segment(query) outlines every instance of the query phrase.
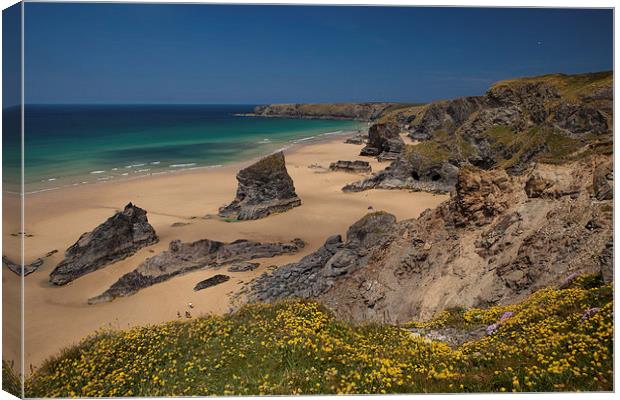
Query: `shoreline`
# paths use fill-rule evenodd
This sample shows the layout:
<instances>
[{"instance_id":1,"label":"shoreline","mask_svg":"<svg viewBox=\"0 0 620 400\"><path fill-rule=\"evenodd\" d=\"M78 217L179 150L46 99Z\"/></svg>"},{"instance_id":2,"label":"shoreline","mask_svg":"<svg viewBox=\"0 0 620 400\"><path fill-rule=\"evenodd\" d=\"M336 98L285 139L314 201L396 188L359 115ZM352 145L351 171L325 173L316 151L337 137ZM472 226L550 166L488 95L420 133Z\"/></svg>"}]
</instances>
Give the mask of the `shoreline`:
<instances>
[{"instance_id":1,"label":"shoreline","mask_svg":"<svg viewBox=\"0 0 620 400\"><path fill-rule=\"evenodd\" d=\"M127 176L116 176L112 179L101 179L85 182L64 184L60 186L40 189L24 192L25 196L34 195L51 191L82 187L97 184L108 184L129 181L163 175L189 173L189 172L247 165L276 152L289 150L294 151L297 147L327 142L340 138L345 139L368 131L367 127L359 130L347 130L321 133L316 135L298 139L283 144L283 146L271 151L247 159L230 161L222 164L197 166L191 166L197 163L178 164L178 165L168 167L170 168L188 165L177 169L162 170L141 175ZM80 180L97 173L107 171L92 171L85 175L77 175L71 178ZM3 194L17 195L21 193L9 190L3 190ZM60 179L69 179L61 177L59 178L53 178L53 181Z\"/></svg>"},{"instance_id":2,"label":"shoreline","mask_svg":"<svg viewBox=\"0 0 620 400\"><path fill-rule=\"evenodd\" d=\"M348 134L338 134L294 144L285 150L286 164L303 205L286 212L251 221L227 222L218 218L203 218L217 213L219 207L233 200L237 188L236 173L254 160L233 163L217 168L182 171L172 174L153 175L138 179L108 182L104 185L86 185L25 195L25 264L54 250L59 251L44 259L42 267L24 278L25 308L25 365L37 366L63 348L76 343L101 328L122 329L176 320L178 313L185 314L189 302L193 303L192 316L227 313L231 307L231 296L253 279L271 268L296 261L320 247L328 237L334 234L345 235L349 226L369 212L382 210L393 214L400 220L416 217L427 208L434 208L448 196L420 192L375 190L353 193L341 192L342 186L368 175L326 170L330 163L339 160L367 160L375 171L385 168L389 163L358 155L361 145L343 143ZM131 271L147 258L167 249L172 239L190 243L203 238L228 242L243 239L265 242L287 242L297 237L303 239L307 245L297 253L251 261L261 264L256 270L244 272L227 272L226 267L196 270L142 290L131 296L117 299L112 302L88 305L87 300L102 293L124 274ZM49 274L62 259L64 251L85 232L90 231L103 222L130 201L148 212L147 216L160 239L158 243L141 249L132 256L85 275L64 286L54 286L49 283ZM7 212L11 200L20 196L6 196L5 201L4 239L6 256L12 257L11 249L19 250L19 236L12 236L11 221L18 217ZM19 276L5 268L3 279L7 317L18 310L10 307L6 299L19 297ZM219 273L232 276L228 282L197 292L192 291L196 283ZM18 331L19 318L8 318L4 331L8 339L11 332ZM6 354L6 359L16 358L15 354Z\"/></svg>"}]
</instances>

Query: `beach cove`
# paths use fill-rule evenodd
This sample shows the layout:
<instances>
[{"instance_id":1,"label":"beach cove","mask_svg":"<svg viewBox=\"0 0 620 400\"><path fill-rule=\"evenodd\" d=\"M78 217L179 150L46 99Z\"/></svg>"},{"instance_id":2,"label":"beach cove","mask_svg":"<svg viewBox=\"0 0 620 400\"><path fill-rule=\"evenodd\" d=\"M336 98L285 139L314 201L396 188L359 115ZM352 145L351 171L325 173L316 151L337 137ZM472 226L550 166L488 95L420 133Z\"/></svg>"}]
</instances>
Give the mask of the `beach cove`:
<instances>
[{"instance_id":1,"label":"beach cove","mask_svg":"<svg viewBox=\"0 0 620 400\"><path fill-rule=\"evenodd\" d=\"M426 209L435 207L448 196L419 192L374 190L356 193L345 193L340 190L345 184L361 179L365 175L326 171L330 163L339 160L369 160L374 172L384 168L389 164L358 155L362 146L343 143L350 134L326 136L294 145L285 150L287 168L303 205L287 212L252 221L227 222L217 218L203 218L216 213L219 207L231 201L234 196L237 184L235 176L239 170L251 164L255 159L214 168L182 171L177 173L146 176L136 179L72 187L26 195L25 200L25 263L56 250L37 271L25 277L25 366L36 366L61 349L76 343L96 330L105 327L123 329L131 326L152 324L177 319L179 312L191 311L193 316L225 313L231 308L230 297L248 282L274 265L279 266L297 260L319 248L329 235L344 234L350 225L372 210L383 210L393 214L399 219L415 218ZM198 270L145 289L134 295L107 303L88 305L86 300L103 292L122 275L132 270L145 259L167 249L170 241L178 239L186 243L205 238L227 242L239 239L286 242L298 237L307 243L301 252L258 260L260 267L253 271L230 273L231 279L222 284L195 293L192 289L197 282L223 272L226 268ZM49 274L62 259L64 250L75 242L81 234L93 229L129 202L147 210L149 220L160 239L159 243L141 249L133 256L86 275L64 286L56 287L49 283ZM5 275L7 291L18 290L18 275ZM5 241L18 241L5 227ZM7 246L9 257L14 246ZM195 308L188 309L190 301Z\"/></svg>"}]
</instances>

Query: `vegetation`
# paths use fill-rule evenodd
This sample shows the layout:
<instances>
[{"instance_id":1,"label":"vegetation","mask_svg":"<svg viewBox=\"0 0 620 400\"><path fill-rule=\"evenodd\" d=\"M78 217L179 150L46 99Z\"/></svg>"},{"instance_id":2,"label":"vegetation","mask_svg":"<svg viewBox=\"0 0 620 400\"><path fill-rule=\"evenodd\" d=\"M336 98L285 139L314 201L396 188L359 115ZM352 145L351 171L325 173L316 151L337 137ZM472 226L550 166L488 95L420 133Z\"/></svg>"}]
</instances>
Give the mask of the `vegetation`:
<instances>
[{"instance_id":1,"label":"vegetation","mask_svg":"<svg viewBox=\"0 0 620 400\"><path fill-rule=\"evenodd\" d=\"M22 386L19 378L15 371L13 363L9 363L2 359L2 389L13 395L17 397L21 397L22 390Z\"/></svg>"},{"instance_id":2,"label":"vegetation","mask_svg":"<svg viewBox=\"0 0 620 400\"><path fill-rule=\"evenodd\" d=\"M613 71L601 71L603 72L588 73L572 75L558 74L551 74L539 76L519 78L501 81L493 85L491 89L498 88L502 86L511 86L535 83L544 83L552 85L558 88L561 95L567 99L573 99L585 93L591 93L595 88L613 84Z\"/></svg>"},{"instance_id":3,"label":"vegetation","mask_svg":"<svg viewBox=\"0 0 620 400\"><path fill-rule=\"evenodd\" d=\"M448 160L450 153L450 147L436 140L429 140L413 145L405 145L403 151L404 157L410 160L417 154L420 158L422 163L430 165L440 163Z\"/></svg>"},{"instance_id":4,"label":"vegetation","mask_svg":"<svg viewBox=\"0 0 620 400\"><path fill-rule=\"evenodd\" d=\"M424 103L404 103L400 104L396 104L389 107L381 113L380 117L378 118L377 123L397 123L400 119L405 118L411 118L418 114L424 107Z\"/></svg>"},{"instance_id":5,"label":"vegetation","mask_svg":"<svg viewBox=\"0 0 620 400\"><path fill-rule=\"evenodd\" d=\"M482 309L452 310L440 313L432 321L411 323L403 327L377 324L356 325L338 320L319 305L313 302L289 301L271 305L259 304L245 306L233 314L225 316L206 316L187 322L175 322L123 331L102 331L46 362L26 380L26 393L29 397L210 395L346 393L482 392L493 391L612 390L613 310L612 288L591 277L576 279L568 288L540 290L519 304ZM467 342L456 348L412 334L407 328L414 327L441 328L450 326L462 330L495 323L508 311L515 313L499 324L493 334Z\"/></svg>"}]
</instances>

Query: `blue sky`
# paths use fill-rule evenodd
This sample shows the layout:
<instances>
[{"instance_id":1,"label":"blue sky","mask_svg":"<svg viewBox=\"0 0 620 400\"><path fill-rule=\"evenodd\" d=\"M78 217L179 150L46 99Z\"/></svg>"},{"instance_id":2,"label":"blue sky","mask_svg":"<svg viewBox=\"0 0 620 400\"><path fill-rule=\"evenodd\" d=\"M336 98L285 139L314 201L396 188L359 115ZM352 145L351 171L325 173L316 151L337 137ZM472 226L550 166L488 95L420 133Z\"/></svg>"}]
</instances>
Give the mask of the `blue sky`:
<instances>
[{"instance_id":1,"label":"blue sky","mask_svg":"<svg viewBox=\"0 0 620 400\"><path fill-rule=\"evenodd\" d=\"M391 101L414 102L481 94L492 82L506 78L557 72L574 73L613 69L612 10L359 7L324 7L200 5L25 3L26 103L247 103L365 101Z\"/></svg>"}]
</instances>

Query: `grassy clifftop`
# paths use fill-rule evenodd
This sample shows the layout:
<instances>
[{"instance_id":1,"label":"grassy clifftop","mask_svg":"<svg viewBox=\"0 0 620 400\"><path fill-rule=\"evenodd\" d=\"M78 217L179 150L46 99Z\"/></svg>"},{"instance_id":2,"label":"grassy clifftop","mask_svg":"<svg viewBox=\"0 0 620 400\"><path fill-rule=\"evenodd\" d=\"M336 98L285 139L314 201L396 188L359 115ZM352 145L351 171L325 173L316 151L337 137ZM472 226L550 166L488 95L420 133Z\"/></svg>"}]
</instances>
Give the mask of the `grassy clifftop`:
<instances>
[{"instance_id":1,"label":"grassy clifftop","mask_svg":"<svg viewBox=\"0 0 620 400\"><path fill-rule=\"evenodd\" d=\"M26 395L31 397L209 395L348 393L393 393L509 391L612 390L613 317L612 286L600 283L596 278L587 277L576 280L565 289L543 289L519 304L485 309L453 310L441 313L432 321L411 323L403 327L384 325L355 325L337 320L317 303L292 301L269 305L251 305L225 317L208 316L187 322L176 322L124 331L102 331L47 362L26 381ZM407 328L470 330L496 323L508 311L515 313L499 324L492 335L468 341L456 348L412 334Z\"/></svg>"}]
</instances>

